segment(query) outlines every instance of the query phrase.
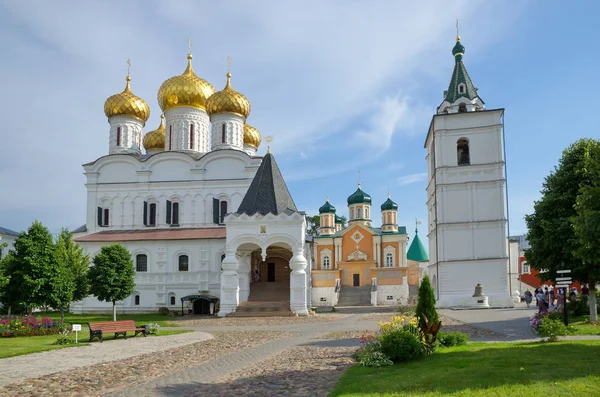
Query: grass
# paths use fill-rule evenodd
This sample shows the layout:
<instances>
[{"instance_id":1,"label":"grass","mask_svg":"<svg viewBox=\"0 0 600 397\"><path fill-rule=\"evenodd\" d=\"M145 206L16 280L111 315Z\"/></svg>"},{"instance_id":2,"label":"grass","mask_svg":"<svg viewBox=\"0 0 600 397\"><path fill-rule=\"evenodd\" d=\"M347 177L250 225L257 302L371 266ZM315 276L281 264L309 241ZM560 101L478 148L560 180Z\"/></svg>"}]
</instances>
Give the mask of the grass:
<instances>
[{"instance_id":1,"label":"grass","mask_svg":"<svg viewBox=\"0 0 600 397\"><path fill-rule=\"evenodd\" d=\"M69 347L88 346L89 330L79 332L78 338L79 344L75 345L53 345L53 343L58 337L58 335L51 335L26 337L0 338L0 359L10 357ZM190 332L194 332L190 330L160 330L159 336L164 336ZM110 333L103 343L110 343L113 337ZM93 343L98 343L96 338ZM131 335L134 333L128 333Z\"/></svg>"},{"instance_id":2,"label":"grass","mask_svg":"<svg viewBox=\"0 0 600 397\"><path fill-rule=\"evenodd\" d=\"M589 323L589 314L584 316L577 316L569 319L569 325L572 325L575 329L574 335L600 335L600 323L594 323L596 324Z\"/></svg>"},{"instance_id":3,"label":"grass","mask_svg":"<svg viewBox=\"0 0 600 397\"><path fill-rule=\"evenodd\" d=\"M440 349L432 356L418 361L380 368L352 367L341 378L331 396L355 397L394 396L416 397L453 396L467 397L482 396L489 397L498 396L525 397L547 395L600 396L600 390L597 386L600 382L600 341L569 341L554 343L475 343L459 347Z\"/></svg>"},{"instance_id":4,"label":"grass","mask_svg":"<svg viewBox=\"0 0 600 397\"><path fill-rule=\"evenodd\" d=\"M117 320L134 320L137 325L144 325L148 323L157 323L162 327L178 327L178 322L172 322L174 316L155 313L156 314L117 314ZM73 323L85 325L89 322L95 322L112 321L113 319L112 314L85 314L81 315L77 314L65 313L64 321L73 324ZM33 314L37 317L50 317L55 320L60 320L60 312L37 312Z\"/></svg>"}]
</instances>

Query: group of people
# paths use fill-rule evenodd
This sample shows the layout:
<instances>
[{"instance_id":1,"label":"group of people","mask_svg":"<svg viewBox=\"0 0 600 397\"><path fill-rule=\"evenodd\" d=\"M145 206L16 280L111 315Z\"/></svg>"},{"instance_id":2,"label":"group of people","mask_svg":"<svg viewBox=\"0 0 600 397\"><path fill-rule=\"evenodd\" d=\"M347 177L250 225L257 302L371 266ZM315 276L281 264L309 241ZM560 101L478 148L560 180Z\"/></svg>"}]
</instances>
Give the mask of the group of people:
<instances>
[{"instance_id":1,"label":"group of people","mask_svg":"<svg viewBox=\"0 0 600 397\"><path fill-rule=\"evenodd\" d=\"M557 293L551 285L550 287L546 285L547 286L536 288L533 294L528 288L524 295L525 301L528 307L529 307L535 297L537 308L538 306L539 313L546 313L549 311L562 311L565 305L565 301L564 290L563 288L557 288ZM576 287L572 287L567 295L570 302L576 299L579 293ZM586 284L581 290L581 295L589 295L589 289Z\"/></svg>"}]
</instances>

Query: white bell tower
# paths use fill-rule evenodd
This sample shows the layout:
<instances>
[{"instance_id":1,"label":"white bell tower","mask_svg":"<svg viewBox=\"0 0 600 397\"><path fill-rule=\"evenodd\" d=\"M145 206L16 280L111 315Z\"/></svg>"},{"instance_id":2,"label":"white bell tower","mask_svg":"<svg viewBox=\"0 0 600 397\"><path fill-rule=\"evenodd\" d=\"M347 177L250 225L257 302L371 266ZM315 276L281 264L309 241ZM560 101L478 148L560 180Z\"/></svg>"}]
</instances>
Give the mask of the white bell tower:
<instances>
[{"instance_id":1,"label":"white bell tower","mask_svg":"<svg viewBox=\"0 0 600 397\"><path fill-rule=\"evenodd\" d=\"M435 292L438 307L482 307L483 301L473 297L476 285L480 284L487 299L485 307L513 307L509 286L508 267L506 192L506 182L503 121L504 109L487 110L471 80L462 61L464 49L457 35L457 42L453 50L455 66L451 82L437 113L432 119L426 141L429 184L427 188L429 223L428 229L430 260L429 272Z\"/></svg>"}]
</instances>

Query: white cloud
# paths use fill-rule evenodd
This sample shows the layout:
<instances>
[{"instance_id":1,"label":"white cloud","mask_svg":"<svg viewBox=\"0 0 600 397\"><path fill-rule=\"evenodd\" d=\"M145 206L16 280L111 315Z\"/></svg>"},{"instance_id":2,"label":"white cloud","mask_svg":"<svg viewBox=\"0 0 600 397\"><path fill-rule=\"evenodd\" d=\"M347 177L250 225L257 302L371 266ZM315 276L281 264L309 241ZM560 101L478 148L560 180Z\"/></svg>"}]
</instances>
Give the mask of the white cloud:
<instances>
[{"instance_id":1,"label":"white cloud","mask_svg":"<svg viewBox=\"0 0 600 397\"><path fill-rule=\"evenodd\" d=\"M416 173L397 178L397 181L399 185L406 185L426 180L427 176L427 173Z\"/></svg>"}]
</instances>

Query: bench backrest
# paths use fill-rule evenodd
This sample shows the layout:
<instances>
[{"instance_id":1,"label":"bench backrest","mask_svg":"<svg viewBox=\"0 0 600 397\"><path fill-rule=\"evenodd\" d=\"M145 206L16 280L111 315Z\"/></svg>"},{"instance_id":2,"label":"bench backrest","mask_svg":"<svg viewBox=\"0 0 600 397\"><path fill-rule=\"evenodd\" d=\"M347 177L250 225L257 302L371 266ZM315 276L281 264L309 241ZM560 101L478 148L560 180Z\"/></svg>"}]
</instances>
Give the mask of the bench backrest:
<instances>
[{"instance_id":1,"label":"bench backrest","mask_svg":"<svg viewBox=\"0 0 600 397\"><path fill-rule=\"evenodd\" d=\"M90 322L89 325L90 329L95 330L103 330L103 331L127 329L136 329L135 320L119 320L121 321L99 322Z\"/></svg>"}]
</instances>

